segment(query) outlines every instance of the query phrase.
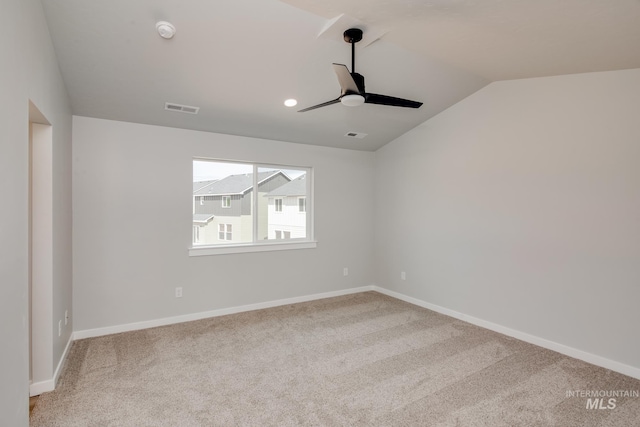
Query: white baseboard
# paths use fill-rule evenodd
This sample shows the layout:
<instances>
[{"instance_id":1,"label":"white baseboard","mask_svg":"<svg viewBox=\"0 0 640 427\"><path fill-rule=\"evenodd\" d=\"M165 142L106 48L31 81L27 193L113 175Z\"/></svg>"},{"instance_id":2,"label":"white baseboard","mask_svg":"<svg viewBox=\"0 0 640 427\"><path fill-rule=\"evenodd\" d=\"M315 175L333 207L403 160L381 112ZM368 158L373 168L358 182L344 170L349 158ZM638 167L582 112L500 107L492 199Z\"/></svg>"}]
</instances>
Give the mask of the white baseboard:
<instances>
[{"instance_id":1,"label":"white baseboard","mask_svg":"<svg viewBox=\"0 0 640 427\"><path fill-rule=\"evenodd\" d=\"M30 397L37 396L43 393L53 391L55 387L53 378L48 380L42 381L30 384L29 391Z\"/></svg>"},{"instance_id":2,"label":"white baseboard","mask_svg":"<svg viewBox=\"0 0 640 427\"><path fill-rule=\"evenodd\" d=\"M74 338L73 334L71 334L63 352L60 359L52 378L44 381L40 381L35 383L31 383L29 389L30 397L39 395L43 393L48 392L55 390L57 383L63 367L66 360Z\"/></svg>"},{"instance_id":3,"label":"white baseboard","mask_svg":"<svg viewBox=\"0 0 640 427\"><path fill-rule=\"evenodd\" d=\"M190 314L152 320L106 327L77 331L73 332L73 339L75 340L107 335L168 325L214 317L280 306L304 302L374 290L374 286L370 285L361 287L297 297L290 298L240 306Z\"/></svg>"},{"instance_id":4,"label":"white baseboard","mask_svg":"<svg viewBox=\"0 0 640 427\"><path fill-rule=\"evenodd\" d=\"M476 325L541 347L552 350L570 357L584 361L591 364L615 371L640 380L640 368L635 367L567 346L497 324L430 303L393 291L375 285L371 287L373 290L400 300Z\"/></svg>"}]
</instances>

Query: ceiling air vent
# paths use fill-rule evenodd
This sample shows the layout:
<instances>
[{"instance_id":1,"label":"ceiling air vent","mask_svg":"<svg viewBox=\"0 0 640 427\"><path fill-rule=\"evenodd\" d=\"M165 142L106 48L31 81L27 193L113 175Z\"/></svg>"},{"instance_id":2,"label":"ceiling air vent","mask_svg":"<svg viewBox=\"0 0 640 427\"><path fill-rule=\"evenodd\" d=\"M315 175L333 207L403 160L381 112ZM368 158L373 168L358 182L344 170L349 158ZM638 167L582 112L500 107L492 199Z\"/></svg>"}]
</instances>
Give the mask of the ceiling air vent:
<instances>
[{"instance_id":1,"label":"ceiling air vent","mask_svg":"<svg viewBox=\"0 0 640 427\"><path fill-rule=\"evenodd\" d=\"M344 135L346 137L361 139L367 136L369 134L364 133L354 132L349 132Z\"/></svg>"},{"instance_id":2,"label":"ceiling air vent","mask_svg":"<svg viewBox=\"0 0 640 427\"><path fill-rule=\"evenodd\" d=\"M183 105L172 103L167 102L166 104L165 102L165 110L180 112L191 114L197 114L199 110L199 107L198 107Z\"/></svg>"}]
</instances>

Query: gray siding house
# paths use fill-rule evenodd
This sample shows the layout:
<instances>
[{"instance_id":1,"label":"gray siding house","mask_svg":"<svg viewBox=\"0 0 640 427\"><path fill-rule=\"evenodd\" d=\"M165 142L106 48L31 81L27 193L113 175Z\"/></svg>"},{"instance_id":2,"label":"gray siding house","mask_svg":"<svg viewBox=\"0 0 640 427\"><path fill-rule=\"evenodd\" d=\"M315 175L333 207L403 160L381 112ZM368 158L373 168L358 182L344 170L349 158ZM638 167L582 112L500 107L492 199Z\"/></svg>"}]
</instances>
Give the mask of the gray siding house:
<instances>
[{"instance_id":1,"label":"gray siding house","mask_svg":"<svg viewBox=\"0 0 640 427\"><path fill-rule=\"evenodd\" d=\"M193 203L193 243L203 245L212 244L251 242L253 237L253 223L252 216L256 211L253 207L253 174L239 174L228 176L220 180L212 181L194 182ZM290 178L281 171L267 171L258 173L258 213L260 217L258 223L259 239L267 239L267 223L266 199L261 196L289 182Z\"/></svg>"}]
</instances>

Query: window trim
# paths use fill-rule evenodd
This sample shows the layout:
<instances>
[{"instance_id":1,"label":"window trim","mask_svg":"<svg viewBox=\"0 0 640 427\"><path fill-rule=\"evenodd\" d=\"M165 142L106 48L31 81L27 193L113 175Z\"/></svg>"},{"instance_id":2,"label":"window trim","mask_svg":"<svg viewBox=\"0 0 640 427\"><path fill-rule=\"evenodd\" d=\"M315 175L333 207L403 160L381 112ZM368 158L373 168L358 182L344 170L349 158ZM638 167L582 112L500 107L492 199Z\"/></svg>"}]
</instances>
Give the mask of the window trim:
<instances>
[{"instance_id":1,"label":"window trim","mask_svg":"<svg viewBox=\"0 0 640 427\"><path fill-rule=\"evenodd\" d=\"M288 250L311 249L318 247L315 239L314 220L314 170L311 166L276 164L278 163L261 163L249 161L221 159L201 157L193 157L191 161L208 161L215 162L248 164L253 166L253 188L258 188L258 172L260 168L272 168L300 170L305 172L306 189L307 193L305 197L306 229L307 238L296 238L285 240L272 240L264 241L258 240L257 215L254 215L253 242L224 243L207 245L193 245L193 235L189 236L191 243L188 249L188 256L200 256L259 252ZM252 198L253 206L258 206L258 191L252 191Z\"/></svg>"},{"instance_id":2,"label":"window trim","mask_svg":"<svg viewBox=\"0 0 640 427\"><path fill-rule=\"evenodd\" d=\"M296 242L294 239L286 241L280 240L280 241L265 243L237 244L225 245L192 247L188 249L189 256L202 256L259 252L306 249L313 249L317 247L317 241L305 241Z\"/></svg>"},{"instance_id":3,"label":"window trim","mask_svg":"<svg viewBox=\"0 0 640 427\"><path fill-rule=\"evenodd\" d=\"M221 207L226 209L227 208L231 208L231 196L227 195L223 195L222 197L221 195Z\"/></svg>"}]
</instances>

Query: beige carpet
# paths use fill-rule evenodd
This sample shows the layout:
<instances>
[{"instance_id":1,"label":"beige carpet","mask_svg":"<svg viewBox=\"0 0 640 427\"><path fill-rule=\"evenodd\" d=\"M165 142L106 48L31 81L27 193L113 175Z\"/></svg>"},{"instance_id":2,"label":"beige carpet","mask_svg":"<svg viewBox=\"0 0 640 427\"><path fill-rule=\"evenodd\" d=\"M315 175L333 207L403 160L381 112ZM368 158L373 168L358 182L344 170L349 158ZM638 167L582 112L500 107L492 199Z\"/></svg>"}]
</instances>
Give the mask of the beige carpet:
<instances>
[{"instance_id":1,"label":"beige carpet","mask_svg":"<svg viewBox=\"0 0 640 427\"><path fill-rule=\"evenodd\" d=\"M31 426L418 426L640 426L640 397L616 397L612 409L589 409L587 393L637 392L640 388L638 380L555 353L374 292L363 293L145 330L75 341L56 391L41 395L31 417ZM609 397L605 397L603 407L609 406Z\"/></svg>"}]
</instances>

